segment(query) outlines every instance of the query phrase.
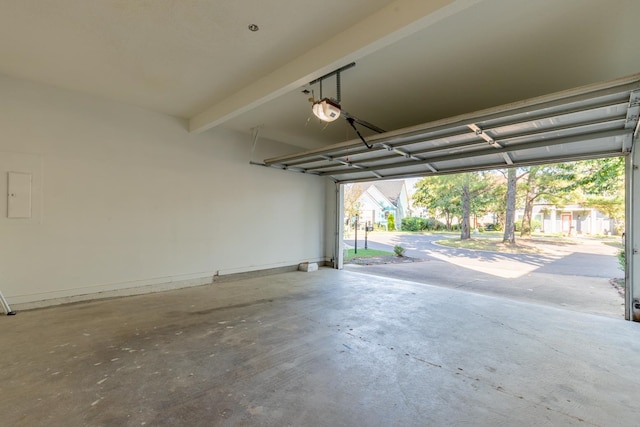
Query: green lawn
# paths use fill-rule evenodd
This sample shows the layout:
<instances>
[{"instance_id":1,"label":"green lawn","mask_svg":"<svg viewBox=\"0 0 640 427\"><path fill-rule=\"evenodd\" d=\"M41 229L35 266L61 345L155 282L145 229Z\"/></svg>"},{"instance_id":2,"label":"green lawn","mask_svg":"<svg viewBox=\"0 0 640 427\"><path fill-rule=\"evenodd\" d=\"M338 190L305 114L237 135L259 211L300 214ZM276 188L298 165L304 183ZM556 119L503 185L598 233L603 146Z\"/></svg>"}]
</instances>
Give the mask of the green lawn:
<instances>
[{"instance_id":1,"label":"green lawn","mask_svg":"<svg viewBox=\"0 0 640 427\"><path fill-rule=\"evenodd\" d=\"M382 250L364 249L359 248L357 254L355 254L354 249L348 249L347 254L344 259L344 261L348 261L354 258L370 258L370 257L395 255L393 252L383 251Z\"/></svg>"},{"instance_id":2,"label":"green lawn","mask_svg":"<svg viewBox=\"0 0 640 427\"><path fill-rule=\"evenodd\" d=\"M475 237L465 240L461 240L458 238L445 239L437 241L436 243L444 246L467 249L519 254L532 254L541 253L542 249L537 247L536 243L559 245L564 246L577 244L567 239L559 238L531 239L520 239L516 238L516 243L512 244L504 243L502 238L490 237Z\"/></svg>"},{"instance_id":3,"label":"green lawn","mask_svg":"<svg viewBox=\"0 0 640 427\"><path fill-rule=\"evenodd\" d=\"M602 242L606 245L614 247L620 249L624 249L624 246L620 240L616 240L614 241L608 241Z\"/></svg>"},{"instance_id":4,"label":"green lawn","mask_svg":"<svg viewBox=\"0 0 640 427\"><path fill-rule=\"evenodd\" d=\"M492 238L474 238L463 241L459 239L445 239L435 242L441 245L455 248L459 248L475 250L480 250L511 253L537 253L538 251L534 249L521 246L517 244L513 245L506 244L502 242L502 239Z\"/></svg>"}]
</instances>

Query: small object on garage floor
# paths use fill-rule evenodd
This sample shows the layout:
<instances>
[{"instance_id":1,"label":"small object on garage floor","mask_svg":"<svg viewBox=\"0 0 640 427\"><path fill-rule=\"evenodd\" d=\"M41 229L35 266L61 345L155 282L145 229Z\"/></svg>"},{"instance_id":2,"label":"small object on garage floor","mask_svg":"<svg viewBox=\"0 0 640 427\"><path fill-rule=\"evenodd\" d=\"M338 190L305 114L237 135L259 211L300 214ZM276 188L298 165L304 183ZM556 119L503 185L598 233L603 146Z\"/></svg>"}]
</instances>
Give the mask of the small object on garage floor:
<instances>
[{"instance_id":1,"label":"small object on garage floor","mask_svg":"<svg viewBox=\"0 0 640 427\"><path fill-rule=\"evenodd\" d=\"M300 264L298 269L301 271L310 272L319 270L318 269L318 264L316 263L312 263L306 262Z\"/></svg>"}]
</instances>

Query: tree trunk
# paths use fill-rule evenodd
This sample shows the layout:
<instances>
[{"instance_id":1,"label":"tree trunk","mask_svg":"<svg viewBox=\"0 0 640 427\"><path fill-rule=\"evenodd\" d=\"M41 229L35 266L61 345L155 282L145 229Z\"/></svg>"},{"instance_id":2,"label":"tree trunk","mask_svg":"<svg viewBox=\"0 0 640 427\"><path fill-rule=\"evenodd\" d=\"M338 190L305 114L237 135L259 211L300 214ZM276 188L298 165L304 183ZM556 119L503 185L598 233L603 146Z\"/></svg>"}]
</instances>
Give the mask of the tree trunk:
<instances>
[{"instance_id":1,"label":"tree trunk","mask_svg":"<svg viewBox=\"0 0 640 427\"><path fill-rule=\"evenodd\" d=\"M520 232L521 237L531 237L531 219L532 215L533 201L531 198L527 197L525 202L525 206L522 221L521 230L521 234Z\"/></svg>"},{"instance_id":2,"label":"tree trunk","mask_svg":"<svg viewBox=\"0 0 640 427\"><path fill-rule=\"evenodd\" d=\"M503 242L514 244L515 242L515 220L516 198L516 168L509 168L507 178L507 192L506 197L505 220L505 225L504 229Z\"/></svg>"},{"instance_id":3,"label":"tree trunk","mask_svg":"<svg viewBox=\"0 0 640 427\"><path fill-rule=\"evenodd\" d=\"M471 211L469 181L469 174L466 174L465 180L462 187L462 211L461 234L461 240L470 239L470 217Z\"/></svg>"},{"instance_id":4,"label":"tree trunk","mask_svg":"<svg viewBox=\"0 0 640 427\"><path fill-rule=\"evenodd\" d=\"M527 193L525 199L525 204L521 228L520 237L531 237L531 221L532 215L533 203L536 197L534 189L536 179L536 175L537 169L532 167L527 178Z\"/></svg>"}]
</instances>

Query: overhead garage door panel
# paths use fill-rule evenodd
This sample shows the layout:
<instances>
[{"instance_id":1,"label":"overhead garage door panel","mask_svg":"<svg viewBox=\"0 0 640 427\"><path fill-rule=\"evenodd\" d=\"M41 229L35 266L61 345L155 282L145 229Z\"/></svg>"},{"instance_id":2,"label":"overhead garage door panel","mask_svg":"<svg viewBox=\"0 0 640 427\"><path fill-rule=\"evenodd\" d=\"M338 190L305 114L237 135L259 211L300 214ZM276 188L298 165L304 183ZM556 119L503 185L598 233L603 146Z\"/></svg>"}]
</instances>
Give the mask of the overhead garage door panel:
<instances>
[{"instance_id":1,"label":"overhead garage door panel","mask_svg":"<svg viewBox=\"0 0 640 427\"><path fill-rule=\"evenodd\" d=\"M327 176L337 182L353 182L441 174L624 155L630 152L633 136L637 132L640 109L640 74L626 78L511 104L491 109L373 136L367 142L374 147L369 149L358 139L292 155L264 160L264 165L298 172Z\"/></svg>"}]
</instances>

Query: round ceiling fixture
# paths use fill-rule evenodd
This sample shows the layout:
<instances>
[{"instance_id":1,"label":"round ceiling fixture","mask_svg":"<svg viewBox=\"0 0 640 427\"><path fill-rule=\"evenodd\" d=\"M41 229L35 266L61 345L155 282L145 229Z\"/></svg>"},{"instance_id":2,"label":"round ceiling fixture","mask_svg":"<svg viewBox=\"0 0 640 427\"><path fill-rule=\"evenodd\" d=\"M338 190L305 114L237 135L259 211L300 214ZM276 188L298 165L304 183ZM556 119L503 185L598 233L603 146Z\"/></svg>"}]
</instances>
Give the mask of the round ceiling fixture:
<instances>
[{"instance_id":1,"label":"round ceiling fixture","mask_svg":"<svg viewBox=\"0 0 640 427\"><path fill-rule=\"evenodd\" d=\"M250 24L248 27L249 30L253 32L255 32L259 30L259 29L258 25L254 24Z\"/></svg>"}]
</instances>

